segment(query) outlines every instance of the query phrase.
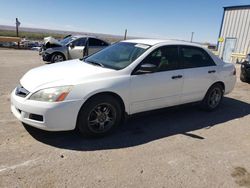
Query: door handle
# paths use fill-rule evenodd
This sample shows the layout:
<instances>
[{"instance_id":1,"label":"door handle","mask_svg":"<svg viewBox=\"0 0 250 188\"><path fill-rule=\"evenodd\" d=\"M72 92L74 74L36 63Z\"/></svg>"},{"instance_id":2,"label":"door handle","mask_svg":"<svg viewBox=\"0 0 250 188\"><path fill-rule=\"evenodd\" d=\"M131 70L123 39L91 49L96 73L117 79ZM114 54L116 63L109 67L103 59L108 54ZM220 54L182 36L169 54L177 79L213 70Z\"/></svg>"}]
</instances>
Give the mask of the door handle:
<instances>
[{"instance_id":1,"label":"door handle","mask_svg":"<svg viewBox=\"0 0 250 188\"><path fill-rule=\"evenodd\" d=\"M173 78L171 79L179 79L183 77L182 75L176 75L171 77Z\"/></svg>"},{"instance_id":2,"label":"door handle","mask_svg":"<svg viewBox=\"0 0 250 188\"><path fill-rule=\"evenodd\" d=\"M172 79L178 79L178 76L172 76Z\"/></svg>"},{"instance_id":3,"label":"door handle","mask_svg":"<svg viewBox=\"0 0 250 188\"><path fill-rule=\"evenodd\" d=\"M208 72L209 74L214 73L217 71L215 70L209 70Z\"/></svg>"}]
</instances>

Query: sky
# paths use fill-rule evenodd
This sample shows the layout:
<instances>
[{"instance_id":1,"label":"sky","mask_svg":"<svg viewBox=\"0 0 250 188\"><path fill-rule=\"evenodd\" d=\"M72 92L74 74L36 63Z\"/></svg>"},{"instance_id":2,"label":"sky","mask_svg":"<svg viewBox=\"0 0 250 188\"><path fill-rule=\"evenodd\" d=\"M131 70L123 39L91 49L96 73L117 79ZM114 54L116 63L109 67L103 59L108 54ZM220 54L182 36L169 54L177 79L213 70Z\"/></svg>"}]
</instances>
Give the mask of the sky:
<instances>
[{"instance_id":1,"label":"sky","mask_svg":"<svg viewBox=\"0 0 250 188\"><path fill-rule=\"evenodd\" d=\"M15 25L15 18L18 17L22 27L26 27L86 32L101 33L119 35L123 35L126 28L129 36L155 38L171 39L190 40L192 31L195 34L193 40L197 42L209 42L216 43L218 38L223 12L223 6L243 5L250 4L250 0L104 0L28 0L0 0L0 25Z\"/></svg>"}]
</instances>

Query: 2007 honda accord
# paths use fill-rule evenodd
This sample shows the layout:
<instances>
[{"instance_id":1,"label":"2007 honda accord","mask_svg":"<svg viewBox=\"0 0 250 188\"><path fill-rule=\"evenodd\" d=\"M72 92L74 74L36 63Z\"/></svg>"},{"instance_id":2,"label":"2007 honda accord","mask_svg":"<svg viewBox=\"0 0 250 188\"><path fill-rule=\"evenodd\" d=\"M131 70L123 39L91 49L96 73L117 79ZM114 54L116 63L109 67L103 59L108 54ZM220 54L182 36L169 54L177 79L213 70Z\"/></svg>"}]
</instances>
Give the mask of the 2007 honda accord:
<instances>
[{"instance_id":1,"label":"2007 honda accord","mask_svg":"<svg viewBox=\"0 0 250 188\"><path fill-rule=\"evenodd\" d=\"M11 95L11 109L13 113L18 119L24 123L37 128L50 131L70 130L77 129L84 135L97 136L107 134L120 124L124 116L155 109L187 103L200 101L201 106L208 111L214 110L219 106L224 94L227 94L233 90L236 80L236 71L234 65L224 62L209 51L195 44L186 42L166 40L139 39L123 41L112 45L95 54L88 57L83 60L73 60L51 65L45 65L31 70L24 75L20 81L20 85L14 89Z\"/></svg>"}]
</instances>

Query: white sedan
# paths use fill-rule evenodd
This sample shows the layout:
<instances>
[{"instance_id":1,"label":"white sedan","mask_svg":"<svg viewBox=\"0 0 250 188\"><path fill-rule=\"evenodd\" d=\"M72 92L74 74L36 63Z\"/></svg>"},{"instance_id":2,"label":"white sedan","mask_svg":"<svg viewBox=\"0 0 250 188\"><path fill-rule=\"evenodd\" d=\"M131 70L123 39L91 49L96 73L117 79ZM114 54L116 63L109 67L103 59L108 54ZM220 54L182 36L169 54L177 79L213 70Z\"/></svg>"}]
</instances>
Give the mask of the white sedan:
<instances>
[{"instance_id":1,"label":"white sedan","mask_svg":"<svg viewBox=\"0 0 250 188\"><path fill-rule=\"evenodd\" d=\"M195 44L186 42L166 40L138 39L140 40L129 40L120 42L108 47L101 51L82 60L73 60L50 65L45 65L31 70L24 75L20 81L20 85L14 89L11 95L11 109L13 113L18 119L24 123L37 128L50 131L72 130L76 128L84 135L98 136L106 134L110 132L121 123L125 115L182 104L200 101L202 107L209 111L216 109L219 105L224 94L227 94L233 90L236 80L236 71L234 65L224 62L209 51Z\"/></svg>"}]
</instances>

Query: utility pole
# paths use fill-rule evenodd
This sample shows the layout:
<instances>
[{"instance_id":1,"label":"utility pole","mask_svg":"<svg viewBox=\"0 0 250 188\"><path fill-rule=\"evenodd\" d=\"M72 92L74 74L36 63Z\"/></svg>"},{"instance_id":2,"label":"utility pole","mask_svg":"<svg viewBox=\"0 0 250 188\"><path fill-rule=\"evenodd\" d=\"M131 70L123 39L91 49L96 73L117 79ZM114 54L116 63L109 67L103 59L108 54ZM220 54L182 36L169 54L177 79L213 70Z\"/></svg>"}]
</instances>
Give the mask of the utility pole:
<instances>
[{"instance_id":1,"label":"utility pole","mask_svg":"<svg viewBox=\"0 0 250 188\"><path fill-rule=\"evenodd\" d=\"M16 35L18 38L19 34L19 27L21 23L19 21L17 17L16 19Z\"/></svg>"},{"instance_id":2,"label":"utility pole","mask_svg":"<svg viewBox=\"0 0 250 188\"><path fill-rule=\"evenodd\" d=\"M191 33L191 38L190 42L193 42L193 38L194 32Z\"/></svg>"},{"instance_id":3,"label":"utility pole","mask_svg":"<svg viewBox=\"0 0 250 188\"><path fill-rule=\"evenodd\" d=\"M126 40L127 36L127 29L125 29L124 40Z\"/></svg>"},{"instance_id":4,"label":"utility pole","mask_svg":"<svg viewBox=\"0 0 250 188\"><path fill-rule=\"evenodd\" d=\"M16 36L19 37L19 27L21 23L19 21L17 17L16 20ZM20 45L20 44L18 41L18 49Z\"/></svg>"}]
</instances>

